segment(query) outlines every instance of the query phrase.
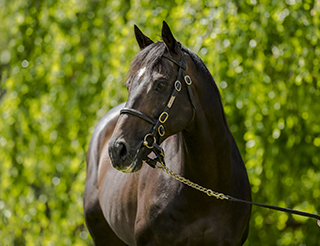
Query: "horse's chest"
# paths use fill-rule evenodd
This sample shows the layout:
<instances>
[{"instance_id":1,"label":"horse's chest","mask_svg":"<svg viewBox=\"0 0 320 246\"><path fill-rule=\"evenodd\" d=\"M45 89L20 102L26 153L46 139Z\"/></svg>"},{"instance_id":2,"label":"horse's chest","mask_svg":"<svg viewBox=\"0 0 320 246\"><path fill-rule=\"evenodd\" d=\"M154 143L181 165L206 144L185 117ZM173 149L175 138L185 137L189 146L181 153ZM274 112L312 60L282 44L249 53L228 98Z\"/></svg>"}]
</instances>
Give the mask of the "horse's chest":
<instances>
[{"instance_id":1,"label":"horse's chest","mask_svg":"<svg viewBox=\"0 0 320 246\"><path fill-rule=\"evenodd\" d=\"M161 216L154 220L151 224L146 221L145 225L141 227L136 236L137 245L149 245L168 246L166 245L185 246L189 245L192 246L199 245L203 246L210 245L220 245L219 242L223 242L225 237L220 230L218 224L213 224L211 219L205 218L197 218L192 221L188 221L185 219L181 219L175 218L174 213L168 216Z\"/></svg>"},{"instance_id":2,"label":"horse's chest","mask_svg":"<svg viewBox=\"0 0 320 246\"><path fill-rule=\"evenodd\" d=\"M135 226L135 234L137 245L157 245L161 246L168 245L182 246L193 245L191 246L199 245L203 246L210 245L225 245L223 242L225 238L229 238L225 235L229 233L228 232L222 222L218 223L219 218L209 211L210 209L202 207L197 210L188 206L180 206L178 207L168 203L166 209L155 203L148 212L146 210L143 216L138 214L137 220ZM223 231L220 229L224 227Z\"/></svg>"}]
</instances>

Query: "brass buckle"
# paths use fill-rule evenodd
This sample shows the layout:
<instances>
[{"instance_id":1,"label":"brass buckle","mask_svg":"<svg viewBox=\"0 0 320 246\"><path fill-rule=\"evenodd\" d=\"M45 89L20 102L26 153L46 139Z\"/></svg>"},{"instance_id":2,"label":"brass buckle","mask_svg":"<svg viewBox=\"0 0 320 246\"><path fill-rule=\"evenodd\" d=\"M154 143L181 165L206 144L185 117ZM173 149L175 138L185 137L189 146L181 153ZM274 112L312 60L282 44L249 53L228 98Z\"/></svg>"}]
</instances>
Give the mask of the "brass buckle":
<instances>
[{"instance_id":1,"label":"brass buckle","mask_svg":"<svg viewBox=\"0 0 320 246\"><path fill-rule=\"evenodd\" d=\"M178 79L177 81L176 79L175 86L176 91L180 92L182 87L181 83Z\"/></svg>"},{"instance_id":2,"label":"brass buckle","mask_svg":"<svg viewBox=\"0 0 320 246\"><path fill-rule=\"evenodd\" d=\"M191 85L192 83L192 82L191 78L187 75L185 75L184 79L187 85Z\"/></svg>"},{"instance_id":3,"label":"brass buckle","mask_svg":"<svg viewBox=\"0 0 320 246\"><path fill-rule=\"evenodd\" d=\"M160 116L159 119L160 123L163 123L161 124L165 123L169 116L167 112L163 112Z\"/></svg>"},{"instance_id":4,"label":"brass buckle","mask_svg":"<svg viewBox=\"0 0 320 246\"><path fill-rule=\"evenodd\" d=\"M150 149L152 149L154 147L153 144L154 143L156 142L156 138L154 137L149 133L150 134L145 135L143 145ZM149 143L147 139L149 137L153 138L153 141L151 145L149 145Z\"/></svg>"},{"instance_id":5,"label":"brass buckle","mask_svg":"<svg viewBox=\"0 0 320 246\"><path fill-rule=\"evenodd\" d=\"M164 125L160 125L158 129L158 132L161 137L165 135L165 130L163 126Z\"/></svg>"}]
</instances>

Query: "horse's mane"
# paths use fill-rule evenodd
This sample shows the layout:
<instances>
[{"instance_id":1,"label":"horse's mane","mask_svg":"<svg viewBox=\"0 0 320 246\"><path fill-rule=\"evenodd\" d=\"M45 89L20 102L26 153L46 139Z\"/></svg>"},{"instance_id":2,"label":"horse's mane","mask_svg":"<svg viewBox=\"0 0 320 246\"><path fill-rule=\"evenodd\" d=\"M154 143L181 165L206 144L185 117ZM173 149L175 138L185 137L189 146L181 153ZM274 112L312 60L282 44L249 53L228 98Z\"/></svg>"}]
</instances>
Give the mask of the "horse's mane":
<instances>
[{"instance_id":1,"label":"horse's mane","mask_svg":"<svg viewBox=\"0 0 320 246\"><path fill-rule=\"evenodd\" d=\"M216 95L218 95L218 100L219 100L223 116L223 118L224 122L228 129L229 129L228 126L224 111L221 98L220 92L210 72L202 60L196 54L186 47L182 47L182 50L188 54L189 55L199 71L204 77L206 81L212 85L215 91Z\"/></svg>"}]
</instances>

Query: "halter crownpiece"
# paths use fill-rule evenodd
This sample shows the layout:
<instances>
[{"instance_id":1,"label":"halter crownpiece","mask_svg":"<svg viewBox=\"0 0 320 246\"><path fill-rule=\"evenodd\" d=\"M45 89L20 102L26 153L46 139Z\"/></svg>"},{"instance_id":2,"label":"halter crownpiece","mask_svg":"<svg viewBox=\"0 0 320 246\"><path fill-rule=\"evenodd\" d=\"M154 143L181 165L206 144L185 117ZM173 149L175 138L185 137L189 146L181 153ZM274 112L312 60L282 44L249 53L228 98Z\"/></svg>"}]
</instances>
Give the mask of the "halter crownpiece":
<instances>
[{"instance_id":1,"label":"halter crownpiece","mask_svg":"<svg viewBox=\"0 0 320 246\"><path fill-rule=\"evenodd\" d=\"M157 162L164 164L164 153L162 149L157 142L157 135L161 137L165 136L165 129L163 125L169 118L169 113L176 98L178 94L182 89L182 85L181 81L183 80L187 86L188 96L192 106L193 112L192 120L194 118L195 112L195 102L193 94L190 86L192 83L191 77L185 74L186 64L184 54L180 43L178 43L181 51L181 61L176 60L176 59L164 53L162 56L178 66L178 76L174 84L172 92L170 97L165 107L159 117L155 119L146 114L135 109L129 108L123 108L120 112L120 114L131 114L140 118L144 120L153 125L151 132L145 135L141 148L146 148L150 149L155 153L156 157L154 160L148 157L144 161L155 169Z\"/></svg>"}]
</instances>

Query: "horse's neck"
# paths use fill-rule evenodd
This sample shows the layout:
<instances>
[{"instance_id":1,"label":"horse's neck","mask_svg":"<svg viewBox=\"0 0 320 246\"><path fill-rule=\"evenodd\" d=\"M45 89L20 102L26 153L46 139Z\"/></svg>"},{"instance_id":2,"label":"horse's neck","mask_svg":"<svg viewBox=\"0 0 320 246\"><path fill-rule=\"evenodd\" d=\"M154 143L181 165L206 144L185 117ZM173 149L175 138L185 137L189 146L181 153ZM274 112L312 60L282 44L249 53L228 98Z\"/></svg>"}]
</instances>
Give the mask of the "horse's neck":
<instances>
[{"instance_id":1,"label":"horse's neck","mask_svg":"<svg viewBox=\"0 0 320 246\"><path fill-rule=\"evenodd\" d=\"M202 184L214 189L218 189L221 191L228 191L232 181L232 173L234 161L232 158L234 158L233 152L235 143L226 123L219 95L203 95L208 97L198 99L197 111L193 122L182 134L185 155L184 172L190 179L197 180ZM214 91L210 93L215 93L218 91Z\"/></svg>"}]
</instances>

